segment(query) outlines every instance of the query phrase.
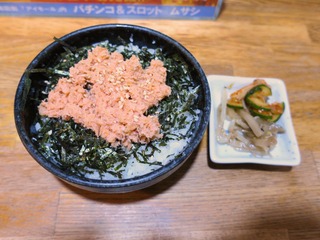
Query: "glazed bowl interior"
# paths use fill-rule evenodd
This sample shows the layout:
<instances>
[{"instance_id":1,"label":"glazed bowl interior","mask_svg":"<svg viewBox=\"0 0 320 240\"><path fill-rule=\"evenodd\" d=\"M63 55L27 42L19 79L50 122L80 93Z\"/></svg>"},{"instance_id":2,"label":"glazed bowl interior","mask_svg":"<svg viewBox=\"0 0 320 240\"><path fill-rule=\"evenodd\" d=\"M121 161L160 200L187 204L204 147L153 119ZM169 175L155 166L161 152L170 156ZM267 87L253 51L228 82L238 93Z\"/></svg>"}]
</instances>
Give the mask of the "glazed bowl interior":
<instances>
[{"instance_id":1,"label":"glazed bowl interior","mask_svg":"<svg viewBox=\"0 0 320 240\"><path fill-rule=\"evenodd\" d=\"M43 77L41 73L29 75L27 72L33 69L41 69L50 67L56 62L61 53L65 51L64 47L60 42L55 41L39 53L29 65L26 72L22 76L17 89L14 106L15 121L17 130L22 142L27 150L36 161L48 171L64 181L70 184L83 189L96 192L113 193L128 192L138 190L152 185L162 180L167 177L180 167L188 158L198 145L203 137L205 131L209 120L210 108L210 92L206 77L200 65L190 52L179 43L171 38L159 32L143 27L131 25L119 24L107 24L105 25L99 25L81 29L68 34L59 39L65 43L73 47L78 48L95 44L107 40L112 43L118 45L130 42L140 47L155 48L161 48L163 53L170 55L177 54L181 56L188 66L192 79L200 88L196 104L200 112L199 118L195 126L193 135L188 145L180 155L162 167L145 175L134 177L128 179L110 180L90 179L71 174L63 170L57 162L46 158L37 148L37 146L33 143L30 128L34 121L38 106L33 99L41 87L39 83Z\"/></svg>"}]
</instances>

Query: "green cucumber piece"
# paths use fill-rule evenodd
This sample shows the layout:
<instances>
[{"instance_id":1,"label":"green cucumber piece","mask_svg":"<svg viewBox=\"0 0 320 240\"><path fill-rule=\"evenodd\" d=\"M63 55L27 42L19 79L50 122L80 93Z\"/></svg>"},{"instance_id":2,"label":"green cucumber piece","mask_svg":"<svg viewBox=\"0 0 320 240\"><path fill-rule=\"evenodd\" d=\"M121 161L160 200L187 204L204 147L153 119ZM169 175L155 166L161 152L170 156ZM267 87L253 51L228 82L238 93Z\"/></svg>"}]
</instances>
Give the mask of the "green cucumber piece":
<instances>
[{"instance_id":1,"label":"green cucumber piece","mask_svg":"<svg viewBox=\"0 0 320 240\"><path fill-rule=\"evenodd\" d=\"M274 123L278 121L282 115L285 109L285 103L283 102L279 103L274 103L271 105L271 109L272 117L269 121Z\"/></svg>"},{"instance_id":2,"label":"green cucumber piece","mask_svg":"<svg viewBox=\"0 0 320 240\"><path fill-rule=\"evenodd\" d=\"M266 111L261 109L249 108L249 110L251 114L251 115L260 117L261 118L267 120L271 120L273 116L272 112L270 111Z\"/></svg>"},{"instance_id":3,"label":"green cucumber piece","mask_svg":"<svg viewBox=\"0 0 320 240\"><path fill-rule=\"evenodd\" d=\"M270 111L271 109L270 104L267 103L263 98L255 96L256 95L248 95L250 96L246 96L245 100L246 104L253 108L260 110Z\"/></svg>"},{"instance_id":4,"label":"green cucumber piece","mask_svg":"<svg viewBox=\"0 0 320 240\"><path fill-rule=\"evenodd\" d=\"M260 84L254 87L249 91L247 95L254 95L258 94L256 95L267 97L272 95L272 91L270 87L264 84Z\"/></svg>"},{"instance_id":5,"label":"green cucumber piece","mask_svg":"<svg viewBox=\"0 0 320 240\"><path fill-rule=\"evenodd\" d=\"M227 101L227 106L231 108L238 109L242 109L244 108L243 103L244 102L237 100L239 99L231 98Z\"/></svg>"},{"instance_id":6,"label":"green cucumber piece","mask_svg":"<svg viewBox=\"0 0 320 240\"><path fill-rule=\"evenodd\" d=\"M271 109L270 105L266 102L266 99L267 97L272 95L272 93L271 88L264 84L261 84L254 87L246 94L245 99L246 104L250 107L260 110L270 111Z\"/></svg>"}]
</instances>

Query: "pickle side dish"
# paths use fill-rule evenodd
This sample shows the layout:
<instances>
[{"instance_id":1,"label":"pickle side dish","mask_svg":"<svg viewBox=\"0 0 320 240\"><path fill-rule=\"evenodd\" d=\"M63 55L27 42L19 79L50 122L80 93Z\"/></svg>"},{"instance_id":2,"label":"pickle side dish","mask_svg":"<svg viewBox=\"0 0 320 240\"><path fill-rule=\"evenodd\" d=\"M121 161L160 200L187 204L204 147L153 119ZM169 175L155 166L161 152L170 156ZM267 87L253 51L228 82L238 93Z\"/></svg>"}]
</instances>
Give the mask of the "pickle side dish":
<instances>
[{"instance_id":1,"label":"pickle side dish","mask_svg":"<svg viewBox=\"0 0 320 240\"><path fill-rule=\"evenodd\" d=\"M275 102L269 103L269 97L272 96L272 90L265 80L261 79L255 79L252 83L241 88L231 93L229 97L227 95L227 87L223 91L221 102L218 111L218 115L217 141L222 144L228 144L237 150L251 153L255 156L263 156L270 155L271 152L277 144L277 135L285 132L285 129L277 123L285 110L285 106L284 102ZM226 130L225 124L227 121L229 125Z\"/></svg>"}]
</instances>

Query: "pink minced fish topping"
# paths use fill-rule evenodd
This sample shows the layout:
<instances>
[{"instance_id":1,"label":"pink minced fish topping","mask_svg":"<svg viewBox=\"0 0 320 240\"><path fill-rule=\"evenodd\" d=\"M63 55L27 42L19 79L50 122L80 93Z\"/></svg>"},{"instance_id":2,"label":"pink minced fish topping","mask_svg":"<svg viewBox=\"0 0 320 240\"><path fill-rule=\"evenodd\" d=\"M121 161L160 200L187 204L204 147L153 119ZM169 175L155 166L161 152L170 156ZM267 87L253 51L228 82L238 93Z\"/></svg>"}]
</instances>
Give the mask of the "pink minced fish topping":
<instances>
[{"instance_id":1,"label":"pink minced fish topping","mask_svg":"<svg viewBox=\"0 0 320 240\"><path fill-rule=\"evenodd\" d=\"M166 69L161 60L152 60L148 68L143 69L137 56L132 56L129 60L124 60L122 55L117 52L110 53L106 48L96 47L93 50L88 52L88 58L80 61L75 66L70 68L70 73L69 78L61 78L45 100L39 106L39 111L40 115L67 120L71 119L89 129L93 130L96 135L103 138L114 146L122 145L130 149L133 142L138 143L147 143L152 140L163 137L160 133L160 124L157 116L145 116L144 114L148 108L158 104L160 100L171 94L171 88L165 84L166 78Z\"/></svg>"}]
</instances>

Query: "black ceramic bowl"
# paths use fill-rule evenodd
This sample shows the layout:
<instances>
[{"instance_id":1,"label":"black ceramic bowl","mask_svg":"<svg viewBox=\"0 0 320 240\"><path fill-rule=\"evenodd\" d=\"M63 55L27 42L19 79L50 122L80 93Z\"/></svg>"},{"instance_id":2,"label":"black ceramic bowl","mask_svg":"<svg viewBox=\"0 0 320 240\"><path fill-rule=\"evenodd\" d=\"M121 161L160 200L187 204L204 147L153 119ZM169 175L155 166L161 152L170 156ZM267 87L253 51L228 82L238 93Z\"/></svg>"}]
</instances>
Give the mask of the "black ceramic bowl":
<instances>
[{"instance_id":1,"label":"black ceramic bowl","mask_svg":"<svg viewBox=\"0 0 320 240\"><path fill-rule=\"evenodd\" d=\"M116 180L105 180L89 179L70 174L62 169L55 162L45 158L37 148L31 139L31 126L35 118L37 111L37 107L32 100L39 87L37 83L39 77L28 76L28 74L24 73L18 85L15 98L14 109L15 122L17 130L22 142L27 150L31 155L40 165L60 179L70 184L83 189L96 192L113 193L120 193L138 190L152 185L166 178L182 165L196 148L203 137L205 131L209 120L210 108L210 93L208 83L205 75L200 65L190 52L175 40L159 32L143 27L131 25L112 24L94 26L78 30L68 34L61 38L62 41L74 47L81 47L90 45L107 40L114 44L122 44L123 41L130 42L140 47L157 48L161 48L164 54L177 54L181 56L188 65L193 81L200 86L200 90L199 97L196 102L197 106L201 111L199 119L195 126L194 133L190 142L180 155L167 164L152 172L144 175L128 179ZM37 55L27 68L27 70L50 67L58 56L65 51L61 43L55 41Z\"/></svg>"}]
</instances>

